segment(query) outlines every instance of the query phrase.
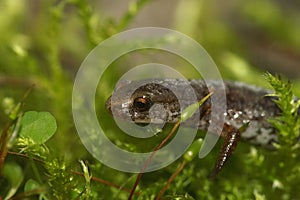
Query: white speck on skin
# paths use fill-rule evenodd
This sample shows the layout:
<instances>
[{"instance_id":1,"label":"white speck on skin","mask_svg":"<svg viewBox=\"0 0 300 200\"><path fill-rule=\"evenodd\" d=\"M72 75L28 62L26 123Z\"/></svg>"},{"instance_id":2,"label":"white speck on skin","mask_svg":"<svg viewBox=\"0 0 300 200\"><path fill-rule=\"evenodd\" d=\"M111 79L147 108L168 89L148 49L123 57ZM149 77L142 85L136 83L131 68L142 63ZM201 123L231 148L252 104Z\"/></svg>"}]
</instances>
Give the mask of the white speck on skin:
<instances>
[{"instance_id":1,"label":"white speck on skin","mask_svg":"<svg viewBox=\"0 0 300 200\"><path fill-rule=\"evenodd\" d=\"M233 117L235 119L237 119L239 116L238 112L237 114L236 112Z\"/></svg>"},{"instance_id":2,"label":"white speck on skin","mask_svg":"<svg viewBox=\"0 0 300 200\"><path fill-rule=\"evenodd\" d=\"M127 101L126 103L122 103L122 108L124 108L128 107L129 103Z\"/></svg>"}]
</instances>

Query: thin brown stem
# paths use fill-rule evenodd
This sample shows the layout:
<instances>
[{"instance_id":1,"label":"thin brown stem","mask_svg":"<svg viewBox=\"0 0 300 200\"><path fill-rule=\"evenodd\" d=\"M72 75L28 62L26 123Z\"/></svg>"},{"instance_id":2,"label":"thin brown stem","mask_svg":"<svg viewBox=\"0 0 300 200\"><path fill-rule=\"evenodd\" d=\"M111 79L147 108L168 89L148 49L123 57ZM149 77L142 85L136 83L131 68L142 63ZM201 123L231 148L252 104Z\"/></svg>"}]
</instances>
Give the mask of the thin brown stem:
<instances>
[{"instance_id":1,"label":"thin brown stem","mask_svg":"<svg viewBox=\"0 0 300 200\"><path fill-rule=\"evenodd\" d=\"M24 79L16 77L0 76L0 87L4 86L5 87L23 88L27 88L31 86L32 85L34 85L36 81L28 79Z\"/></svg>"},{"instance_id":2,"label":"thin brown stem","mask_svg":"<svg viewBox=\"0 0 300 200\"><path fill-rule=\"evenodd\" d=\"M10 199L10 200L14 200L23 199L26 197L28 197L41 194L42 193L46 192L46 188L42 187L37 189L36 189L26 192L16 195L11 198Z\"/></svg>"},{"instance_id":3,"label":"thin brown stem","mask_svg":"<svg viewBox=\"0 0 300 200\"><path fill-rule=\"evenodd\" d=\"M129 197L128 200L132 200L132 198L139 183L143 174L151 161L153 157L156 153L171 137L173 135L180 124L180 121L178 121L174 126L170 132L164 140L157 146L156 147L152 153L151 153L149 157L145 163L136 180L132 189Z\"/></svg>"},{"instance_id":4,"label":"thin brown stem","mask_svg":"<svg viewBox=\"0 0 300 200\"><path fill-rule=\"evenodd\" d=\"M130 191L131 193L131 189L122 187L118 185L102 179L95 177L92 176L91 179L92 180L96 182L98 182L106 185L109 186L113 187L118 189L129 193ZM70 170L70 172L81 176L84 176L84 173L72 170ZM134 194L138 195L141 193L136 193Z\"/></svg>"},{"instance_id":5,"label":"thin brown stem","mask_svg":"<svg viewBox=\"0 0 300 200\"><path fill-rule=\"evenodd\" d=\"M160 200L163 195L171 183L175 178L184 168L187 162L185 161L183 161L176 170L171 176L163 188L161 189L156 198L156 200Z\"/></svg>"},{"instance_id":6,"label":"thin brown stem","mask_svg":"<svg viewBox=\"0 0 300 200\"><path fill-rule=\"evenodd\" d=\"M25 93L23 96L23 97L19 104L19 108L16 114L16 118L10 119L9 121L5 127L2 131L2 132L0 140L0 175L1 173L2 169L8 150L7 144L11 136L11 134L9 130L17 121L18 118L20 114L20 111L24 105L26 100L28 97L33 87L33 84Z\"/></svg>"},{"instance_id":7,"label":"thin brown stem","mask_svg":"<svg viewBox=\"0 0 300 200\"><path fill-rule=\"evenodd\" d=\"M8 150L8 154L13 155L20 156L18 157L23 157L29 159L31 159L40 163L44 164L44 161L40 159L28 156L28 155L23 154L15 152L9 151Z\"/></svg>"},{"instance_id":8,"label":"thin brown stem","mask_svg":"<svg viewBox=\"0 0 300 200\"><path fill-rule=\"evenodd\" d=\"M5 127L2 131L1 137L0 140L0 173L1 175L3 165L8 151L7 146L7 144L9 140L9 129L13 123L15 121L10 121Z\"/></svg>"}]
</instances>

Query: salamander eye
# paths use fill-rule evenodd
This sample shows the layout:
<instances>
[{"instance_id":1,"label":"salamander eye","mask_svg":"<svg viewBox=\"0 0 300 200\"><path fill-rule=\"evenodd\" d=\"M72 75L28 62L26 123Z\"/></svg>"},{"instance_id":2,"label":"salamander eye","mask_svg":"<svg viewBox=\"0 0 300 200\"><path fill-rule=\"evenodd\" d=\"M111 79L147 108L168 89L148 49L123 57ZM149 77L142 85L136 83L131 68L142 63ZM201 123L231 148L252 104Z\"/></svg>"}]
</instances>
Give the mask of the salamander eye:
<instances>
[{"instance_id":1,"label":"salamander eye","mask_svg":"<svg viewBox=\"0 0 300 200\"><path fill-rule=\"evenodd\" d=\"M134 108L135 108L139 111L144 111L148 110L151 106L151 102L149 98L145 97L137 97L136 99L135 97L133 104Z\"/></svg>"}]
</instances>

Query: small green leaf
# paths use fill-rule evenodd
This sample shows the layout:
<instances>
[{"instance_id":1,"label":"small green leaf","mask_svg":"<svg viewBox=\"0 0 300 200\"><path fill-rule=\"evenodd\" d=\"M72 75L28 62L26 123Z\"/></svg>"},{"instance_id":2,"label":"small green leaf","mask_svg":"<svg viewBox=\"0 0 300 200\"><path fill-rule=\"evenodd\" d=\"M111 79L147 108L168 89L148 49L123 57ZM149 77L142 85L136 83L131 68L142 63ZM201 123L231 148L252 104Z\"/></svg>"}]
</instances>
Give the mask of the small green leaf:
<instances>
[{"instance_id":1,"label":"small green leaf","mask_svg":"<svg viewBox=\"0 0 300 200\"><path fill-rule=\"evenodd\" d=\"M29 179L26 183L24 187L24 192L27 192L40 188L40 186L38 182L32 179Z\"/></svg>"},{"instance_id":2,"label":"small green leaf","mask_svg":"<svg viewBox=\"0 0 300 200\"><path fill-rule=\"evenodd\" d=\"M242 133L246 131L246 130L249 126L250 122L247 122L243 124L238 130L241 134Z\"/></svg>"},{"instance_id":3,"label":"small green leaf","mask_svg":"<svg viewBox=\"0 0 300 200\"><path fill-rule=\"evenodd\" d=\"M91 180L91 176L90 176L88 167L81 159L80 163L82 167L84 173L85 183L86 181L85 190L85 195L86 199L89 199L91 191L90 180Z\"/></svg>"},{"instance_id":4,"label":"small green leaf","mask_svg":"<svg viewBox=\"0 0 300 200\"><path fill-rule=\"evenodd\" d=\"M56 132L57 126L55 118L48 112L42 112L30 111L25 113L23 117L21 123L20 137L30 138L37 144L42 144L52 137L55 132Z\"/></svg>"},{"instance_id":5,"label":"small green leaf","mask_svg":"<svg viewBox=\"0 0 300 200\"><path fill-rule=\"evenodd\" d=\"M184 155L184 159L189 162L193 160L196 156L197 154L198 156L198 153L203 143L203 139L201 138L198 139L191 144L191 145L185 153Z\"/></svg>"},{"instance_id":6,"label":"small green leaf","mask_svg":"<svg viewBox=\"0 0 300 200\"><path fill-rule=\"evenodd\" d=\"M43 187L36 181L32 179L30 179L25 183L24 190L25 194L27 192L29 193L34 191L35 190L40 190L39 197L38 199L41 200L48 200L48 199L45 195L43 189Z\"/></svg>"},{"instance_id":7,"label":"small green leaf","mask_svg":"<svg viewBox=\"0 0 300 200\"><path fill-rule=\"evenodd\" d=\"M253 191L253 192L255 199L256 200L265 200L266 199L264 195L259 193L256 189Z\"/></svg>"},{"instance_id":8,"label":"small green leaf","mask_svg":"<svg viewBox=\"0 0 300 200\"><path fill-rule=\"evenodd\" d=\"M181 122L183 122L190 118L203 103L214 93L212 92L211 92L198 102L194 103L189 106L184 110L183 111L181 115Z\"/></svg>"}]
</instances>

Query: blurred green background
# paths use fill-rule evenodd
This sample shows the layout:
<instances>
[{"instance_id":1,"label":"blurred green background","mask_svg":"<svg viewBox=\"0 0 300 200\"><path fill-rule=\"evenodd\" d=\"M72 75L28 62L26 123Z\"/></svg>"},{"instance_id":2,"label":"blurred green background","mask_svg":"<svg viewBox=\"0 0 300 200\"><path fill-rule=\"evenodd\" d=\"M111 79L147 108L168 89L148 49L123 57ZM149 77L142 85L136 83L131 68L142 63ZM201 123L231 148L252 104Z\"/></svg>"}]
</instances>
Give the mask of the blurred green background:
<instances>
[{"instance_id":1,"label":"blurred green background","mask_svg":"<svg viewBox=\"0 0 300 200\"><path fill-rule=\"evenodd\" d=\"M80 0L45 1L33 0L24 1L10 0L1 0L0 5L0 103L7 98L12 98L17 102L21 99L27 88L35 84L34 90L26 102L25 110L48 111L54 115L58 124L58 130L54 137L47 144L55 156L62 156L70 168L78 166L78 160L88 160L93 175L130 188L135 180L136 175L118 172L103 165L89 155L81 143L74 126L72 116L71 99L73 82L77 71L87 55L98 43L119 32L136 27L154 26L170 28L186 34L200 43L207 51L217 65L224 79L243 81L252 84L269 87L262 75L265 71L282 74L293 82L295 94L300 95L300 2L296 0L261 0L245 1L229 0L225 2L216 0L207 1L199 0L130 0L100 0L96 1ZM217 148L206 158L189 164L168 191L170 198L188 193L196 199L297 199L299 192L295 192L295 182L276 188L273 181L282 178L280 175L268 175L267 165L268 156L277 162L280 158L270 156L270 152L241 143L235 154L225 168L216 182L209 182L207 178L218 152ZM131 55L125 56L114 62L99 85L96 101L100 112L106 112L103 108L105 100L111 93L118 78L137 63L157 62L170 58L165 54L151 57L154 52L144 53L146 58L142 61ZM139 199L152 199L176 168L178 163L156 172L146 174L143 178L139 191L143 192ZM129 137L119 136L119 132L112 119L107 113L103 113L99 119L107 128L112 140L121 147L138 150L146 145L150 150L163 136L144 143ZM112 196L118 199L126 199L129 194L99 183L93 183L93 197L105 199ZM192 69L182 62L182 67L176 68L188 78L197 78ZM3 105L0 111L0 127L4 127L7 120ZM30 169L25 176L31 177ZM21 186L18 191L23 192Z\"/></svg>"}]
</instances>

